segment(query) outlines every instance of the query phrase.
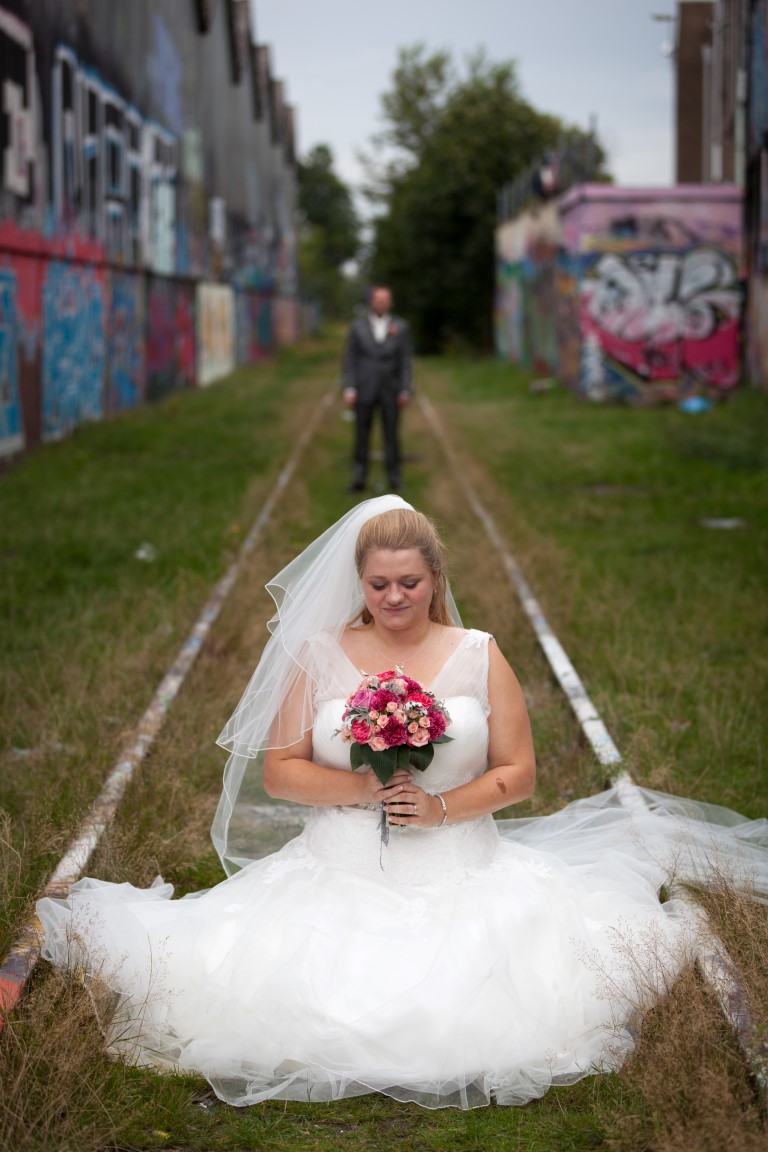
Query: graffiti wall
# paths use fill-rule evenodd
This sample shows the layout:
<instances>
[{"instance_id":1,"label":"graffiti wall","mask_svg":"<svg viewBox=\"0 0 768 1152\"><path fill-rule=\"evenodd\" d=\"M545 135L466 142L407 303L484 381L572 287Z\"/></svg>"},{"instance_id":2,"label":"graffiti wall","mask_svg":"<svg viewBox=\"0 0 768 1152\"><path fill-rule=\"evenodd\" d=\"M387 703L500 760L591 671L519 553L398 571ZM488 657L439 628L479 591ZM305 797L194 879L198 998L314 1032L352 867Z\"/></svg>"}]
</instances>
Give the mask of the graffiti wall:
<instances>
[{"instance_id":1,"label":"graffiti wall","mask_svg":"<svg viewBox=\"0 0 768 1152\"><path fill-rule=\"evenodd\" d=\"M559 215L555 204L545 204L535 210L525 212L499 229L497 235L497 285L495 322L497 351L504 359L510 359L538 372L553 373L557 366L557 350L556 265L560 232Z\"/></svg>"},{"instance_id":2,"label":"graffiti wall","mask_svg":"<svg viewBox=\"0 0 768 1152\"><path fill-rule=\"evenodd\" d=\"M24 424L22 416L18 363L17 335L19 328L16 306L17 289L15 273L10 269L0 270L0 453L6 456L23 450L25 445L23 431Z\"/></svg>"},{"instance_id":3,"label":"graffiti wall","mask_svg":"<svg viewBox=\"0 0 768 1152\"><path fill-rule=\"evenodd\" d=\"M43 440L61 439L80 423L101 419L104 414L104 390L106 373L105 306L106 285L103 270L52 260L47 264L42 294L42 333L43 337L42 380Z\"/></svg>"},{"instance_id":4,"label":"graffiti wall","mask_svg":"<svg viewBox=\"0 0 768 1152\"><path fill-rule=\"evenodd\" d=\"M125 411L176 389L209 383L239 359L255 361L275 345L274 301L285 296L284 313L298 308L295 257L295 166L292 111L273 76L269 48L252 43L249 0L219 0L214 4L158 0L0 0L0 458L66 435L78 424ZM243 304L233 307L235 285Z\"/></svg>"},{"instance_id":5,"label":"graffiti wall","mask_svg":"<svg viewBox=\"0 0 768 1152\"><path fill-rule=\"evenodd\" d=\"M228 286L217 284L200 284L197 291L198 325L198 380L201 385L207 385L231 372L236 364L235 311L234 290Z\"/></svg>"},{"instance_id":6,"label":"graffiti wall","mask_svg":"<svg viewBox=\"0 0 768 1152\"><path fill-rule=\"evenodd\" d=\"M740 380L739 334L742 292L741 194L734 186L681 186L669 190L642 191L588 185L567 193L559 205L562 224L563 260L578 286L581 352L578 381L566 381L591 398L619 398L634 402L673 399L685 391L727 392Z\"/></svg>"},{"instance_id":7,"label":"graffiti wall","mask_svg":"<svg viewBox=\"0 0 768 1152\"><path fill-rule=\"evenodd\" d=\"M497 253L501 265L497 325L499 354L534 369L556 373L561 382L593 400L621 399L635 404L674 399L687 392L725 393L736 386L741 376L739 345L742 299L743 256L741 234L741 196L732 186L680 186L669 189L632 190L602 185L584 185L571 189L552 208L554 216L543 220L524 215L497 230Z\"/></svg>"},{"instance_id":8,"label":"graffiti wall","mask_svg":"<svg viewBox=\"0 0 768 1152\"><path fill-rule=\"evenodd\" d=\"M190 284L159 277L151 277L147 288L146 363L147 400L156 400L174 391L194 387L197 381L196 366L196 329L195 290Z\"/></svg>"},{"instance_id":9,"label":"graffiti wall","mask_svg":"<svg viewBox=\"0 0 768 1152\"><path fill-rule=\"evenodd\" d=\"M255 363L263 359L274 344L272 312L272 299L269 295L238 291L236 297L237 316L236 320L237 364Z\"/></svg>"},{"instance_id":10,"label":"graffiti wall","mask_svg":"<svg viewBox=\"0 0 768 1152\"><path fill-rule=\"evenodd\" d=\"M108 339L107 348L108 412L115 413L135 407L145 399L145 359L143 279L123 273L113 273L110 279L110 304L107 325Z\"/></svg>"}]
</instances>

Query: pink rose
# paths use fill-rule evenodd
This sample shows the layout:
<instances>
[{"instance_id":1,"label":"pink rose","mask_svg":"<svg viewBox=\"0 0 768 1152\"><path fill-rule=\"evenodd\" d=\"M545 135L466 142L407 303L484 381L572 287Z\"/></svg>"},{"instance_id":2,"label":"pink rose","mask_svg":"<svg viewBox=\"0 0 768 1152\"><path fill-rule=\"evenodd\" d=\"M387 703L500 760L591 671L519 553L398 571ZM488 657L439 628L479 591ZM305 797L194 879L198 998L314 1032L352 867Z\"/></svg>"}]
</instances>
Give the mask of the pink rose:
<instances>
[{"instance_id":1,"label":"pink rose","mask_svg":"<svg viewBox=\"0 0 768 1152\"><path fill-rule=\"evenodd\" d=\"M370 703L373 693L360 687L352 696L348 702L352 707L370 708Z\"/></svg>"},{"instance_id":2,"label":"pink rose","mask_svg":"<svg viewBox=\"0 0 768 1152\"><path fill-rule=\"evenodd\" d=\"M367 720L358 719L352 722L351 730L355 741L362 744L367 742L375 730L373 725Z\"/></svg>"},{"instance_id":3,"label":"pink rose","mask_svg":"<svg viewBox=\"0 0 768 1152\"><path fill-rule=\"evenodd\" d=\"M386 742L379 736L373 736L369 743L371 750L378 752L384 751L387 746Z\"/></svg>"},{"instance_id":4,"label":"pink rose","mask_svg":"<svg viewBox=\"0 0 768 1152\"><path fill-rule=\"evenodd\" d=\"M429 716L423 716L419 719L418 724L422 729L428 729L430 724Z\"/></svg>"},{"instance_id":5,"label":"pink rose","mask_svg":"<svg viewBox=\"0 0 768 1152\"><path fill-rule=\"evenodd\" d=\"M428 729L420 727L417 727L416 732L408 736L408 744L414 747L421 747L430 742L430 735Z\"/></svg>"},{"instance_id":6,"label":"pink rose","mask_svg":"<svg viewBox=\"0 0 768 1152\"><path fill-rule=\"evenodd\" d=\"M387 727L390 721L390 716L386 713L379 715L376 722L377 726L381 729L383 729Z\"/></svg>"},{"instance_id":7,"label":"pink rose","mask_svg":"<svg viewBox=\"0 0 768 1152\"><path fill-rule=\"evenodd\" d=\"M404 725L400 724L392 719L383 733L383 739L388 747L395 747L406 743L406 730Z\"/></svg>"},{"instance_id":8,"label":"pink rose","mask_svg":"<svg viewBox=\"0 0 768 1152\"><path fill-rule=\"evenodd\" d=\"M351 731L347 728L343 728L340 732L341 737L342 741L347 742L352 742L352 735Z\"/></svg>"},{"instance_id":9,"label":"pink rose","mask_svg":"<svg viewBox=\"0 0 768 1152\"><path fill-rule=\"evenodd\" d=\"M398 708L398 705L396 701L389 701L386 706L386 711L390 713L396 712Z\"/></svg>"},{"instance_id":10,"label":"pink rose","mask_svg":"<svg viewBox=\"0 0 768 1152\"><path fill-rule=\"evenodd\" d=\"M419 724L415 721L411 721L407 727L408 732L412 734L419 731Z\"/></svg>"},{"instance_id":11,"label":"pink rose","mask_svg":"<svg viewBox=\"0 0 768 1152\"><path fill-rule=\"evenodd\" d=\"M370 720L375 721L378 719L379 713L374 708L368 712L368 716Z\"/></svg>"}]
</instances>

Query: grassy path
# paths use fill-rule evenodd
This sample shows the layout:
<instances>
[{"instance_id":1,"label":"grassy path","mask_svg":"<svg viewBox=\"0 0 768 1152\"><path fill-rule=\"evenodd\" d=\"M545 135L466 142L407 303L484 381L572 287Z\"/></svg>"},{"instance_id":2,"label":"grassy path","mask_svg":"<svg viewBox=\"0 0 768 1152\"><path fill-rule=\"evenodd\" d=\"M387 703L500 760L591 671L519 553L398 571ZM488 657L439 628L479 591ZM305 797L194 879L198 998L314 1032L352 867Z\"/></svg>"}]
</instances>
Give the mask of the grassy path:
<instances>
[{"instance_id":1,"label":"grassy path","mask_svg":"<svg viewBox=\"0 0 768 1152\"><path fill-rule=\"evenodd\" d=\"M559 393L532 395L526 379L497 364L424 363L420 376L467 466L639 780L759 813L765 806L764 733L758 704L765 689L767 611L760 592L768 548L764 397L745 397L697 427L679 413L594 409ZM11 939L39 883L111 766L122 733L137 719L201 604L269 491L297 433L337 373L338 344L330 338L209 389L95 428L32 458L4 480L5 529L0 595L7 616L0 802L7 813L3 872L4 938ZM298 1148L511 1149L584 1149L636 1137L629 1117L653 1112L633 1079L603 1077L557 1091L525 1109L433 1114L372 1097L335 1106L267 1105L242 1112L210 1104L204 1084L115 1067L102 1057L84 996L41 974L0 1055L4 1082L15 1085L0 1108L0 1145L18 1149L122 1147L192 1149ZM221 875L207 835L224 764L214 739L259 657L271 603L262 586L267 578L351 504L343 493L351 431L335 407L329 412L219 620L90 871L105 878L147 883L160 871L183 892L216 883ZM602 786L602 775L581 742L509 587L434 439L413 409L406 425L406 498L441 521L451 548L453 581L466 624L490 628L518 671L531 707L540 765L540 787L529 809L544 812ZM694 987L701 1032L727 1065L721 1110L747 1149L758 1128L728 1039ZM748 526L728 532L703 529L699 518L738 515ZM144 540L157 550L151 563L134 557Z\"/></svg>"}]
</instances>

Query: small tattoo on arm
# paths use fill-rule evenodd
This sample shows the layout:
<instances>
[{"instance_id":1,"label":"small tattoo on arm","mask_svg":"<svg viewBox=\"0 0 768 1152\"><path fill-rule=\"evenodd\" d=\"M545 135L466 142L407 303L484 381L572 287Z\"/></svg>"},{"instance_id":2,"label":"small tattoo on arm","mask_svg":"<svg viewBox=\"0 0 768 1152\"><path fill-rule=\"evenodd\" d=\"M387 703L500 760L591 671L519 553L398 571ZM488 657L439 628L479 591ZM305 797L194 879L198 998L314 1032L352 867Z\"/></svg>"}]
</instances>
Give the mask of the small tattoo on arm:
<instances>
[{"instance_id":1,"label":"small tattoo on arm","mask_svg":"<svg viewBox=\"0 0 768 1152\"><path fill-rule=\"evenodd\" d=\"M502 794L506 794L507 790L507 787L501 777L497 777L495 781L498 787Z\"/></svg>"}]
</instances>

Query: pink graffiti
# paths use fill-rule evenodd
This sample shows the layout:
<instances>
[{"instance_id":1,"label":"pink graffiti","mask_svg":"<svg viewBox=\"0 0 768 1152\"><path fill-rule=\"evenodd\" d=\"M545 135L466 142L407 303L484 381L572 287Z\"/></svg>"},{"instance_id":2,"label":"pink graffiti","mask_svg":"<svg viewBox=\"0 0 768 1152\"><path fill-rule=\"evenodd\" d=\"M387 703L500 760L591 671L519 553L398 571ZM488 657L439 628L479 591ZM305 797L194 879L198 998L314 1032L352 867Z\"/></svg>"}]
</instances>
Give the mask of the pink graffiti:
<instances>
[{"instance_id":1,"label":"pink graffiti","mask_svg":"<svg viewBox=\"0 0 768 1152\"><path fill-rule=\"evenodd\" d=\"M604 356L610 357L645 381L679 379L687 373L706 384L725 389L735 386L739 378L738 338L740 295L734 264L723 252L709 248L694 248L685 253L636 253L626 256L608 252L600 257L583 289L582 336L598 342Z\"/></svg>"}]
</instances>

